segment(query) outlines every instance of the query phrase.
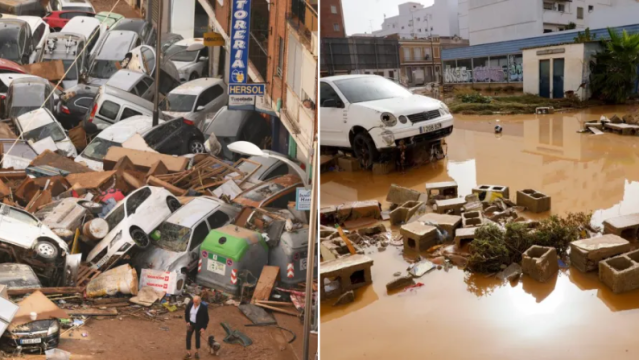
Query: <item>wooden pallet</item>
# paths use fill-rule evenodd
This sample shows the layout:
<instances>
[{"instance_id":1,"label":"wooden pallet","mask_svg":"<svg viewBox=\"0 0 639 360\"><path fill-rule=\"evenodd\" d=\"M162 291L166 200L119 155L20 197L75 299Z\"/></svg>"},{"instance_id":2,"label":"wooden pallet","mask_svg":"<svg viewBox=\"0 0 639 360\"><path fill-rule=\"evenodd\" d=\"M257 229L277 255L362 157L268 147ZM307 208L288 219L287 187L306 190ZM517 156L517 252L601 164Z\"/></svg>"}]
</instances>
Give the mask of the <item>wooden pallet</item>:
<instances>
[{"instance_id":1,"label":"wooden pallet","mask_svg":"<svg viewBox=\"0 0 639 360\"><path fill-rule=\"evenodd\" d=\"M76 284L83 289L87 286L89 282L102 273L101 271L86 265L87 264L81 264L79 267L77 279Z\"/></svg>"},{"instance_id":2,"label":"wooden pallet","mask_svg":"<svg viewBox=\"0 0 639 360\"><path fill-rule=\"evenodd\" d=\"M202 159L190 169L180 172L171 174L155 175L156 178L182 189L192 189L199 191L221 185L227 181L226 176L233 173L237 173L236 180L241 180L238 186L243 183L258 170L261 165L259 163L244 159L239 160L231 166L212 156ZM255 165L256 167L251 173L247 174L236 168L245 161Z\"/></svg>"}]
</instances>

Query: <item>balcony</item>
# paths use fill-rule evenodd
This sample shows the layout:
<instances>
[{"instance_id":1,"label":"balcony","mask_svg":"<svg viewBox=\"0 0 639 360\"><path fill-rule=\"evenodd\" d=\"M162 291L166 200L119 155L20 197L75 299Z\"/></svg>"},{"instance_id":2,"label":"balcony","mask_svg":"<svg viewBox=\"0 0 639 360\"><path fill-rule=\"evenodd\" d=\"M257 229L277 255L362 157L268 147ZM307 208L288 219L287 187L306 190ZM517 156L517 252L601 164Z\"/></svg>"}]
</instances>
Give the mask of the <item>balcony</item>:
<instances>
[{"instance_id":1,"label":"balcony","mask_svg":"<svg viewBox=\"0 0 639 360\"><path fill-rule=\"evenodd\" d=\"M576 22L576 17L574 13L570 12L566 8L566 12L562 12L554 10L544 10L543 15L543 23L549 24L562 25L567 25L572 22Z\"/></svg>"},{"instance_id":2,"label":"balcony","mask_svg":"<svg viewBox=\"0 0 639 360\"><path fill-rule=\"evenodd\" d=\"M287 19L289 23L298 33L302 42L307 49L310 49L312 44L312 34L318 32L318 11L317 0L292 0L290 11L287 14Z\"/></svg>"}]
</instances>

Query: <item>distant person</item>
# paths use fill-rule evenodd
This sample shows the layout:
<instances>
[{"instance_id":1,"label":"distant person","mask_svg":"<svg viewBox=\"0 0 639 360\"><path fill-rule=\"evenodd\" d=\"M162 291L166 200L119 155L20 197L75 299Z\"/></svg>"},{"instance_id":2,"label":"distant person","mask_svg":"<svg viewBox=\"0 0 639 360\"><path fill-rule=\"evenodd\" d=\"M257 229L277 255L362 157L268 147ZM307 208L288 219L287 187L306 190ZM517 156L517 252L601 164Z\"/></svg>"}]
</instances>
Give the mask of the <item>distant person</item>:
<instances>
[{"instance_id":1,"label":"distant person","mask_svg":"<svg viewBox=\"0 0 639 360\"><path fill-rule=\"evenodd\" d=\"M201 331L206 330L209 320L207 305L201 303L201 298L198 296L194 296L192 301L186 306L185 313L185 320L187 324L187 328L186 345L187 353L183 359L191 359L191 339L193 334L195 333L195 344L196 348L194 358L199 359L198 351L200 348Z\"/></svg>"}]
</instances>

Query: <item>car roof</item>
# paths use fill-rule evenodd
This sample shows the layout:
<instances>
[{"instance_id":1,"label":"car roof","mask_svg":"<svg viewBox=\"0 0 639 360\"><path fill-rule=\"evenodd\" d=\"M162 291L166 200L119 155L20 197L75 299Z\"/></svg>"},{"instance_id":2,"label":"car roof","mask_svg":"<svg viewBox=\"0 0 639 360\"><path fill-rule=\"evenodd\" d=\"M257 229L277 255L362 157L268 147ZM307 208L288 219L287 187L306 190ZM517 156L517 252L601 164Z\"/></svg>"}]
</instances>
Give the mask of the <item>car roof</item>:
<instances>
[{"instance_id":1,"label":"car roof","mask_svg":"<svg viewBox=\"0 0 639 360\"><path fill-rule=\"evenodd\" d=\"M6 84L5 80L6 81L11 81L27 77L36 77L33 75L28 74L10 73L0 73L0 80Z\"/></svg>"},{"instance_id":2,"label":"car roof","mask_svg":"<svg viewBox=\"0 0 639 360\"><path fill-rule=\"evenodd\" d=\"M203 38L191 38L187 39L184 39L177 42L174 45L188 46L189 45L197 43L201 43L203 42Z\"/></svg>"},{"instance_id":3,"label":"car roof","mask_svg":"<svg viewBox=\"0 0 639 360\"><path fill-rule=\"evenodd\" d=\"M12 83L12 85L16 86L27 85L50 85L50 83L46 80L40 77L33 75L32 76L19 78L20 79L15 79Z\"/></svg>"},{"instance_id":4,"label":"car roof","mask_svg":"<svg viewBox=\"0 0 639 360\"><path fill-rule=\"evenodd\" d=\"M257 163L261 165L257 170L250 178L259 179L265 172L278 163L285 164L279 160L271 157L252 156L246 159ZM237 169L245 172L249 172L253 171L256 165L252 163L248 162L243 162L238 165Z\"/></svg>"},{"instance_id":5,"label":"car roof","mask_svg":"<svg viewBox=\"0 0 639 360\"><path fill-rule=\"evenodd\" d=\"M83 35L86 37L89 37L96 27L100 27L101 21L92 17L82 16L76 16L68 21L65 25L61 31L61 33L75 33Z\"/></svg>"},{"instance_id":6,"label":"car roof","mask_svg":"<svg viewBox=\"0 0 639 360\"><path fill-rule=\"evenodd\" d=\"M332 82L340 80L367 77L378 77L378 75L364 74L354 74L350 75L340 75L334 76L322 77L321 80L328 81Z\"/></svg>"},{"instance_id":7,"label":"car roof","mask_svg":"<svg viewBox=\"0 0 639 360\"><path fill-rule=\"evenodd\" d=\"M144 115L137 115L115 123L108 127L97 135L97 138L105 139L113 142L122 143L129 139L136 133L140 134L152 128L152 117Z\"/></svg>"},{"instance_id":8,"label":"car roof","mask_svg":"<svg viewBox=\"0 0 639 360\"><path fill-rule=\"evenodd\" d=\"M85 5L88 7L92 7L91 3L89 1L85 0L59 0L62 6L73 6L75 5L80 6Z\"/></svg>"},{"instance_id":9,"label":"car roof","mask_svg":"<svg viewBox=\"0 0 639 360\"><path fill-rule=\"evenodd\" d=\"M1 59L0 57L0 68L9 69L16 72L24 74L26 72L22 66L12 61L5 59Z\"/></svg>"},{"instance_id":10,"label":"car roof","mask_svg":"<svg viewBox=\"0 0 639 360\"><path fill-rule=\"evenodd\" d=\"M170 223L179 225L190 228L206 215L212 211L222 206L222 202L216 199L209 198L197 197L181 207L170 216L166 221Z\"/></svg>"},{"instance_id":11,"label":"car roof","mask_svg":"<svg viewBox=\"0 0 639 360\"><path fill-rule=\"evenodd\" d=\"M224 80L217 78L199 78L194 80L186 82L180 85L174 89L169 92L175 94L183 94L198 95L207 89L215 85L219 85L224 86Z\"/></svg>"},{"instance_id":12,"label":"car roof","mask_svg":"<svg viewBox=\"0 0 639 360\"><path fill-rule=\"evenodd\" d=\"M0 18L0 26L4 24L4 28L15 27L19 28L21 27L28 26L28 22L25 22L27 21L16 18Z\"/></svg>"},{"instance_id":13,"label":"car roof","mask_svg":"<svg viewBox=\"0 0 639 360\"><path fill-rule=\"evenodd\" d=\"M44 22L41 17L33 16L18 16L15 18L26 21L30 26L32 31L32 32L36 30L35 29L40 23L44 23Z\"/></svg>"},{"instance_id":14,"label":"car roof","mask_svg":"<svg viewBox=\"0 0 639 360\"><path fill-rule=\"evenodd\" d=\"M117 31L118 30L122 29L128 31L134 31L136 32L142 30L143 26L147 23L144 19L137 19L128 18L120 20L113 29ZM136 30L131 30L134 29Z\"/></svg>"},{"instance_id":15,"label":"car roof","mask_svg":"<svg viewBox=\"0 0 639 360\"><path fill-rule=\"evenodd\" d=\"M124 17L123 15L116 13L105 11L104 11L97 13L96 16L101 16L116 19L123 19Z\"/></svg>"},{"instance_id":16,"label":"car roof","mask_svg":"<svg viewBox=\"0 0 639 360\"><path fill-rule=\"evenodd\" d=\"M106 85L113 86L120 89L127 91L133 87L140 79L146 76L143 73L125 69L121 69L111 76L111 78L107 81Z\"/></svg>"},{"instance_id":17,"label":"car roof","mask_svg":"<svg viewBox=\"0 0 639 360\"><path fill-rule=\"evenodd\" d=\"M55 118L53 116L48 109L40 108L24 114L18 117L17 121L21 126L24 132L28 131L56 122Z\"/></svg>"},{"instance_id":18,"label":"car roof","mask_svg":"<svg viewBox=\"0 0 639 360\"><path fill-rule=\"evenodd\" d=\"M115 87L107 85L103 85L104 93L107 95L117 97L129 102L149 109L153 109L154 105L149 101L131 93Z\"/></svg>"},{"instance_id":19,"label":"car roof","mask_svg":"<svg viewBox=\"0 0 639 360\"><path fill-rule=\"evenodd\" d=\"M120 60L124 59L131 49L131 45L137 38L137 33L131 31L119 30L111 30L106 34L98 53L96 59L101 60Z\"/></svg>"}]
</instances>

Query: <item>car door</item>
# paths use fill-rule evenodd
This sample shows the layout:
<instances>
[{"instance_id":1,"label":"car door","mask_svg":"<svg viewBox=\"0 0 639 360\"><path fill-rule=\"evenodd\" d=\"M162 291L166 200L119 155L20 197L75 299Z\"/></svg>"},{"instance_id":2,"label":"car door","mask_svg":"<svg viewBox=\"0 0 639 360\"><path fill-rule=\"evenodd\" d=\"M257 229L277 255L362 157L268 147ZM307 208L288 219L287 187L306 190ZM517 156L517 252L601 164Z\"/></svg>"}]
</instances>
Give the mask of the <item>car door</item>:
<instances>
[{"instance_id":1,"label":"car door","mask_svg":"<svg viewBox=\"0 0 639 360\"><path fill-rule=\"evenodd\" d=\"M227 99L225 87L218 84L210 88L212 100L205 106L204 112L210 117L214 115L217 111L227 104Z\"/></svg>"},{"instance_id":2,"label":"car door","mask_svg":"<svg viewBox=\"0 0 639 360\"><path fill-rule=\"evenodd\" d=\"M162 126L162 140L154 149L161 153L171 155L183 155L185 150L188 146L189 138L185 136L186 134L186 126L180 118L176 120L170 121Z\"/></svg>"},{"instance_id":3,"label":"car door","mask_svg":"<svg viewBox=\"0 0 639 360\"><path fill-rule=\"evenodd\" d=\"M168 209L165 205L161 208L167 209L167 213L163 213L159 211L160 207L155 206L155 201L149 198L153 192L147 187L134 193L126 198L126 210L129 221L129 225L139 226L146 234L150 233L154 228L155 222L151 221L148 217L151 216L164 219L168 214ZM160 201L164 202L164 198Z\"/></svg>"},{"instance_id":4,"label":"car door","mask_svg":"<svg viewBox=\"0 0 639 360\"><path fill-rule=\"evenodd\" d=\"M330 83L322 81L320 84L320 115L322 120L320 126L322 145L332 146L351 147L349 140L347 126L348 126L347 105Z\"/></svg>"},{"instance_id":5,"label":"car door","mask_svg":"<svg viewBox=\"0 0 639 360\"><path fill-rule=\"evenodd\" d=\"M37 219L27 212L10 207L6 205L2 205L0 211L2 215L0 222L0 238L6 242L19 246L27 248L31 248L34 244L39 234L40 224Z\"/></svg>"},{"instance_id":6,"label":"car door","mask_svg":"<svg viewBox=\"0 0 639 360\"><path fill-rule=\"evenodd\" d=\"M208 234L210 230L205 219L202 219L200 223L196 225L192 234L189 245L188 250L188 258L189 258L187 267L188 271L192 271L197 265L199 257L199 252L200 246L203 242Z\"/></svg>"},{"instance_id":7,"label":"car door","mask_svg":"<svg viewBox=\"0 0 639 360\"><path fill-rule=\"evenodd\" d=\"M218 109L227 104L222 104L222 101L224 92L221 86L215 85L204 90L199 96L195 104L194 113L188 115L189 120L191 120L195 122L196 127L200 128L205 121L208 115L213 116L215 111L220 110ZM216 110L211 109L217 108ZM211 114L213 110L213 114Z\"/></svg>"}]
</instances>

